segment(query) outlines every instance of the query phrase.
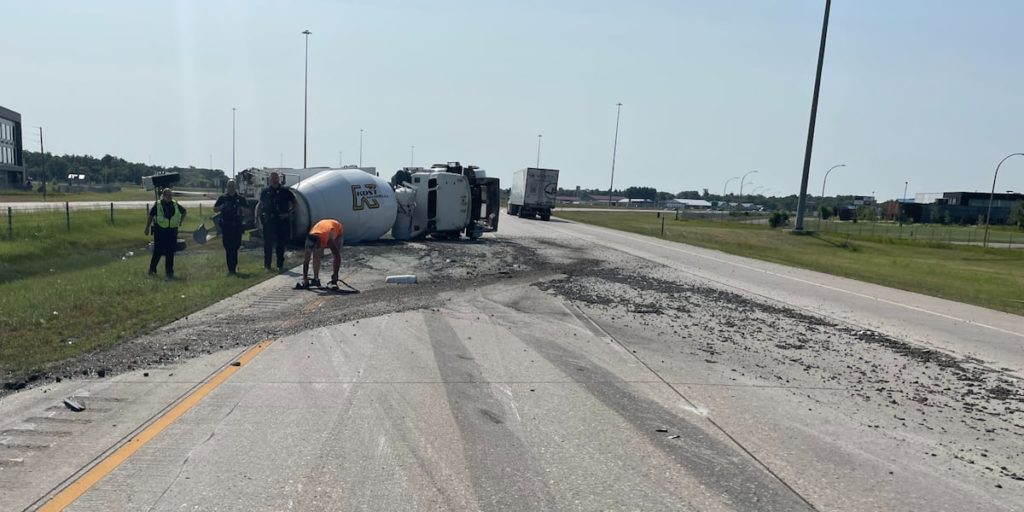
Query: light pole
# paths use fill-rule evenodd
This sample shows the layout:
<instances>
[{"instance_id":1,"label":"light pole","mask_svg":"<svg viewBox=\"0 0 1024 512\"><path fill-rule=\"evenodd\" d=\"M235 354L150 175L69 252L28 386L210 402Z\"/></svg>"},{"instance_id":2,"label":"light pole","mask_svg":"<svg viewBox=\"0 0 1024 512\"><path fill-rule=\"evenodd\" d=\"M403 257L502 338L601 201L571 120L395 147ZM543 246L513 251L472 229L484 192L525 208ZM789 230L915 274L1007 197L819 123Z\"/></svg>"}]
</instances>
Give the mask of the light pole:
<instances>
[{"instance_id":1,"label":"light pole","mask_svg":"<svg viewBox=\"0 0 1024 512\"><path fill-rule=\"evenodd\" d=\"M997 165L993 179L993 181L986 217L986 222L983 247L987 247L989 230L989 226L992 206L994 199L994 192L999 170L1003 162L1013 156L1024 156L1024 153L1013 153L1003 158Z\"/></svg>"},{"instance_id":2,"label":"light pole","mask_svg":"<svg viewBox=\"0 0 1024 512\"><path fill-rule=\"evenodd\" d=\"M818 222L817 229L820 229L821 213L821 208L824 202L825 186L828 177L831 172L835 169L841 167L845 167L845 164L839 164L833 166L828 170L824 176L822 186L821 196L822 200L822 205L819 205Z\"/></svg>"},{"instance_id":3,"label":"light pole","mask_svg":"<svg viewBox=\"0 0 1024 512\"><path fill-rule=\"evenodd\" d=\"M359 167L362 167L363 145L363 135L364 131L361 127L360 132L359 154Z\"/></svg>"},{"instance_id":4,"label":"light pole","mask_svg":"<svg viewBox=\"0 0 1024 512\"><path fill-rule=\"evenodd\" d=\"M413 145L411 145L410 162L410 167L413 167L414 165L414 156L415 146Z\"/></svg>"},{"instance_id":5,"label":"light pole","mask_svg":"<svg viewBox=\"0 0 1024 512\"><path fill-rule=\"evenodd\" d=\"M343 151L339 151L339 168L343 167Z\"/></svg>"},{"instance_id":6,"label":"light pole","mask_svg":"<svg viewBox=\"0 0 1024 512\"><path fill-rule=\"evenodd\" d=\"M537 150L536 167L540 169L540 155L541 145L542 135L538 133L537 139L538 137Z\"/></svg>"},{"instance_id":7,"label":"light pole","mask_svg":"<svg viewBox=\"0 0 1024 512\"><path fill-rule=\"evenodd\" d=\"M746 177L751 174L760 172L756 170L752 170L743 175L741 179L740 189L739 194L742 201L744 182Z\"/></svg>"},{"instance_id":8,"label":"light pole","mask_svg":"<svg viewBox=\"0 0 1024 512\"><path fill-rule=\"evenodd\" d=\"M308 38L311 33L308 29L302 32L305 36L305 61L304 84L304 137L303 160L303 168L308 168L307 161L308 131Z\"/></svg>"},{"instance_id":9,"label":"light pole","mask_svg":"<svg viewBox=\"0 0 1024 512\"><path fill-rule=\"evenodd\" d=\"M809 123L807 140L800 188L798 200L797 215L794 231L798 233L802 232L806 202L806 193L809 176L816 119L823 63L826 44L828 23L831 0L826 0L823 18L819 50Z\"/></svg>"},{"instance_id":10,"label":"light pole","mask_svg":"<svg viewBox=\"0 0 1024 512\"><path fill-rule=\"evenodd\" d=\"M739 176L735 176L737 177L732 177L727 180L726 181L723 187L723 197L722 201L727 204L726 197L727 199L727 188L729 183L740 178Z\"/></svg>"},{"instance_id":11,"label":"light pole","mask_svg":"<svg viewBox=\"0 0 1024 512\"><path fill-rule=\"evenodd\" d=\"M611 178L608 195L609 206L613 206L612 201L612 194L614 179L614 175L617 151L617 141L622 102L618 102L617 105L617 111L614 140L613 145L613 156L611 170Z\"/></svg>"},{"instance_id":12,"label":"light pole","mask_svg":"<svg viewBox=\"0 0 1024 512\"><path fill-rule=\"evenodd\" d=\"M236 143L236 108L232 106L232 179L234 179L236 170L235 158L236 152L235 153Z\"/></svg>"},{"instance_id":13,"label":"light pole","mask_svg":"<svg viewBox=\"0 0 1024 512\"><path fill-rule=\"evenodd\" d=\"M906 198L909 181L905 181L905 187L902 200L899 202L897 211L898 215L899 227L899 238L902 239L903 215L903 208L906 201Z\"/></svg>"}]
</instances>

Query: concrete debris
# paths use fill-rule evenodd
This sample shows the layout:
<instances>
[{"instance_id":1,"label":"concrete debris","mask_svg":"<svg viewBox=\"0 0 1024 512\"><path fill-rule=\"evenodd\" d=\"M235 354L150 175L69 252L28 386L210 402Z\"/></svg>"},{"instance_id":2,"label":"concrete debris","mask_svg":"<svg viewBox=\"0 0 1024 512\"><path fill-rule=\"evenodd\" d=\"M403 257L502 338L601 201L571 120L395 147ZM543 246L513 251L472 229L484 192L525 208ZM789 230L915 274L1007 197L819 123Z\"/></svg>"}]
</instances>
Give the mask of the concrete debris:
<instances>
[{"instance_id":1,"label":"concrete debris","mask_svg":"<svg viewBox=\"0 0 1024 512\"><path fill-rule=\"evenodd\" d=\"M86 409L86 405L84 401L79 398L75 397L72 397L63 399L63 403L66 408L74 412L81 412Z\"/></svg>"},{"instance_id":2,"label":"concrete debris","mask_svg":"<svg viewBox=\"0 0 1024 512\"><path fill-rule=\"evenodd\" d=\"M416 275L407 274L409 275L397 275L387 276L385 282L392 284L415 284L417 281Z\"/></svg>"}]
</instances>

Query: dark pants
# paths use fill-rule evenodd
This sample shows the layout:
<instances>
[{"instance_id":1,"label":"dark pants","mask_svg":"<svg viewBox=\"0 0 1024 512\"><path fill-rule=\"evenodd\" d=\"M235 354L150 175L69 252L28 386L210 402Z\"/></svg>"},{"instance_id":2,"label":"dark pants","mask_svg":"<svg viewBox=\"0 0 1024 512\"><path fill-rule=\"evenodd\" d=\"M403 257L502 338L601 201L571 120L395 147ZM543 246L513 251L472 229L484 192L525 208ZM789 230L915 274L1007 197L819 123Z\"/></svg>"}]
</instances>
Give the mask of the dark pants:
<instances>
[{"instance_id":1,"label":"dark pants","mask_svg":"<svg viewBox=\"0 0 1024 512\"><path fill-rule=\"evenodd\" d=\"M225 250L227 267L230 273L236 273L238 258L238 251L241 244L242 234L242 230L241 226L221 226L221 232L222 242Z\"/></svg>"},{"instance_id":2,"label":"dark pants","mask_svg":"<svg viewBox=\"0 0 1024 512\"><path fill-rule=\"evenodd\" d=\"M161 257L164 257L165 265L165 272L168 277L173 277L174 273L174 255L177 243L177 229L164 229L157 227L153 229L154 237L154 244L149 271L151 273L156 273L158 264Z\"/></svg>"},{"instance_id":3,"label":"dark pants","mask_svg":"<svg viewBox=\"0 0 1024 512\"><path fill-rule=\"evenodd\" d=\"M272 252L276 252L276 260L278 268L282 268L284 264L284 256L286 243L290 237L290 221L286 219L282 220L268 220L262 223L262 227L264 240L264 267L271 267L271 262Z\"/></svg>"}]
</instances>

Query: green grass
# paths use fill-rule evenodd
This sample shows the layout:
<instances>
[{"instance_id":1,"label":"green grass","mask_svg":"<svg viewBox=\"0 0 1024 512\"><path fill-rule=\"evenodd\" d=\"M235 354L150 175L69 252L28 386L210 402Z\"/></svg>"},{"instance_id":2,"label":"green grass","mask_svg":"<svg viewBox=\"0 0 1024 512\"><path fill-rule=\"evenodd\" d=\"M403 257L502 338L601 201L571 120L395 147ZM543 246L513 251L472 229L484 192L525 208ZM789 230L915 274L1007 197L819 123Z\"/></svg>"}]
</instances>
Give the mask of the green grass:
<instances>
[{"instance_id":1,"label":"green grass","mask_svg":"<svg viewBox=\"0 0 1024 512\"><path fill-rule=\"evenodd\" d=\"M737 223L685 220L675 221L670 217L666 222L666 239L787 265L794 266L976 305L1020 315L1024 313L1024 250L1000 249L907 240L894 240L867 236L827 234L819 236L794 236L787 230L773 230L765 226ZM660 236L660 220L652 213L624 213L558 212L561 218L652 236Z\"/></svg>"},{"instance_id":2,"label":"green grass","mask_svg":"<svg viewBox=\"0 0 1024 512\"><path fill-rule=\"evenodd\" d=\"M14 240L6 238L6 217L0 244L0 377L9 372L26 373L55 362L126 340L182 317L266 279L269 275L262 270L262 253L240 253L239 276L228 276L219 238L203 246L193 243L186 233L181 237L189 240L189 248L175 257L176 280L163 279L163 262L159 265L160 277L149 277L147 273L150 255L146 246L151 238L144 236L145 217L141 211L115 211L115 225L109 224L109 212L75 212L70 233L65 229L63 213L16 214ZM199 220L192 217L186 227L197 225Z\"/></svg>"},{"instance_id":3,"label":"green grass","mask_svg":"<svg viewBox=\"0 0 1024 512\"><path fill-rule=\"evenodd\" d=\"M102 201L153 200L154 192L144 190L140 188L125 188L117 192L89 192L67 193L47 193L45 201L61 202ZM43 195L35 191L19 191L5 190L0 193L0 202L27 202L44 201Z\"/></svg>"},{"instance_id":4,"label":"green grass","mask_svg":"<svg viewBox=\"0 0 1024 512\"><path fill-rule=\"evenodd\" d=\"M838 222L822 221L819 230L817 220L807 220L806 227L826 233L848 234L860 237L872 237L966 243L981 243L984 237L985 226L946 226L934 224L905 224L901 227L896 222ZM1024 243L1024 232L1014 226L989 226L989 242L995 244Z\"/></svg>"}]
</instances>

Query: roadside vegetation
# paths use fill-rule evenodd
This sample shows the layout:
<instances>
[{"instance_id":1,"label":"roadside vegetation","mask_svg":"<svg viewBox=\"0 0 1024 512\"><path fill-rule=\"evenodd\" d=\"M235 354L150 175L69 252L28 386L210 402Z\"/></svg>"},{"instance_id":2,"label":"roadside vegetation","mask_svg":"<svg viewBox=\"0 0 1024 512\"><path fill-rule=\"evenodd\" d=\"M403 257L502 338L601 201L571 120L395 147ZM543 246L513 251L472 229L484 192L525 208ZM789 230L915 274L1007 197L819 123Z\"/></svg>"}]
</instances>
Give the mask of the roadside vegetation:
<instances>
[{"instance_id":1,"label":"roadside vegetation","mask_svg":"<svg viewBox=\"0 0 1024 512\"><path fill-rule=\"evenodd\" d=\"M773 229L765 224L700 220L675 220L670 215L665 222L665 239L772 262L794 266L1017 314L1024 315L1024 250L988 248L903 238L903 240L869 234L845 233L824 233L812 236L794 236L789 230ZM660 238L661 220L653 213L559 211L557 217ZM1007 238L1013 230L1004 228L993 232Z\"/></svg>"},{"instance_id":2,"label":"roadside vegetation","mask_svg":"<svg viewBox=\"0 0 1024 512\"><path fill-rule=\"evenodd\" d=\"M158 277L147 276L150 255L147 246L150 238L143 235L145 218L141 209L137 212L119 214L112 226L107 211L76 212L71 231L65 228L63 212L44 212L20 215L13 239L7 239L6 229L0 237L0 381L9 381L12 376L27 375L49 364L129 339L194 312L270 277L262 268L262 249L240 252L238 276L227 276L221 240L215 239L204 245L195 244L187 233L180 236L188 241L188 249L175 257L175 280L165 280L161 260ZM184 226L189 229L199 224L198 216L191 213Z\"/></svg>"}]
</instances>

